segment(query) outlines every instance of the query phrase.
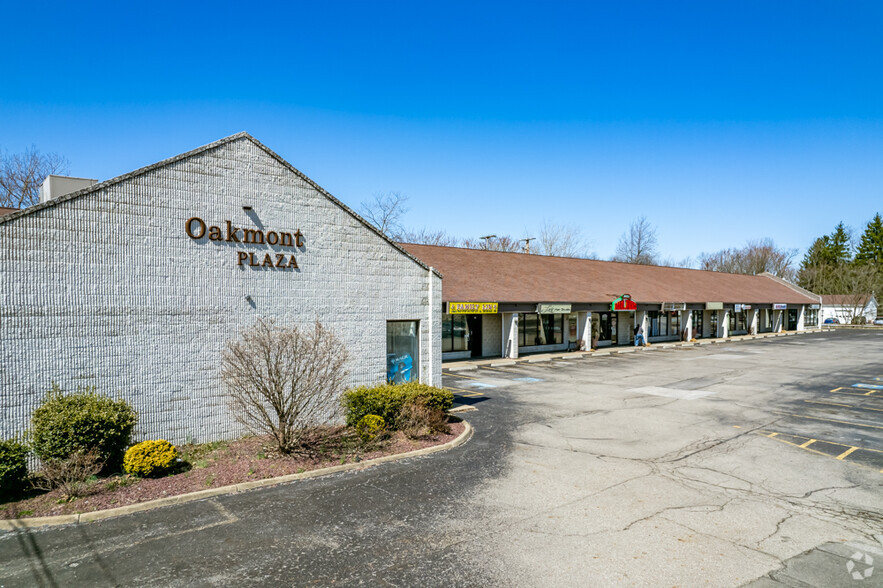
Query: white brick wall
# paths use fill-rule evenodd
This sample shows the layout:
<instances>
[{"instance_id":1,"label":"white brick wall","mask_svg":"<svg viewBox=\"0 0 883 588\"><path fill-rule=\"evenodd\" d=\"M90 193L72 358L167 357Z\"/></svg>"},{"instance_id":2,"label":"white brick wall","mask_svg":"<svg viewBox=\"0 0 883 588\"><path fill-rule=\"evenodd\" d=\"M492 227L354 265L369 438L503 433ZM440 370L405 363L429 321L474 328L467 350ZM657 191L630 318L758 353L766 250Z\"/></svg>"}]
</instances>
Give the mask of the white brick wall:
<instances>
[{"instance_id":1,"label":"white brick wall","mask_svg":"<svg viewBox=\"0 0 883 588\"><path fill-rule=\"evenodd\" d=\"M229 438L243 432L228 412L219 376L220 356L226 341L260 317L273 317L283 324L308 324L317 318L347 342L351 356L351 384L373 383L385 379L386 320L421 320L421 373L424 381L440 385L440 304L441 280L390 244L249 137L241 135L80 196L0 224L0 438L20 433L53 380L68 391L85 384L129 400L139 412L138 439L163 437L175 443ZM221 227L228 218L237 227L304 233L304 246L298 250L191 239L184 231L185 219L196 216ZM237 250L261 252L295 252L299 270L260 269L237 265Z\"/></svg>"}]
</instances>

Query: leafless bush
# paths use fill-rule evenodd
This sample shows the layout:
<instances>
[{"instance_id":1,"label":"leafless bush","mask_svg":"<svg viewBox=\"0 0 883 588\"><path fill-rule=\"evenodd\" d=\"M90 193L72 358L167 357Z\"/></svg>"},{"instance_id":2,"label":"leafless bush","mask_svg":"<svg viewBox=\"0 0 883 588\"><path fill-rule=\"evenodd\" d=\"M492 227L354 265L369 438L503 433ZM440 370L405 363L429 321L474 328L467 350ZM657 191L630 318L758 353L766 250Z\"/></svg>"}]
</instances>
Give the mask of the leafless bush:
<instances>
[{"instance_id":1,"label":"leafless bush","mask_svg":"<svg viewBox=\"0 0 883 588\"><path fill-rule=\"evenodd\" d=\"M229 342L222 358L222 375L229 397L233 416L255 434L265 434L273 437L281 453L289 454L301 447L309 430L327 422L335 416L346 379L348 355L344 344L330 331L316 321L312 328L289 327L277 327L273 321L260 319L251 329L243 331L239 339Z\"/></svg>"},{"instance_id":2,"label":"leafless bush","mask_svg":"<svg viewBox=\"0 0 883 588\"><path fill-rule=\"evenodd\" d=\"M450 431L444 411L437 408L430 407L420 402L408 402L402 408L397 419L399 428L408 437L414 439L430 435L434 433L442 433L446 434Z\"/></svg>"},{"instance_id":3,"label":"leafless bush","mask_svg":"<svg viewBox=\"0 0 883 588\"><path fill-rule=\"evenodd\" d=\"M50 459L43 462L41 470L34 480L34 487L44 490L60 489L66 499L81 497L87 493L89 478L98 474L104 465L97 450L93 449L87 452L76 452L64 459Z\"/></svg>"}]
</instances>

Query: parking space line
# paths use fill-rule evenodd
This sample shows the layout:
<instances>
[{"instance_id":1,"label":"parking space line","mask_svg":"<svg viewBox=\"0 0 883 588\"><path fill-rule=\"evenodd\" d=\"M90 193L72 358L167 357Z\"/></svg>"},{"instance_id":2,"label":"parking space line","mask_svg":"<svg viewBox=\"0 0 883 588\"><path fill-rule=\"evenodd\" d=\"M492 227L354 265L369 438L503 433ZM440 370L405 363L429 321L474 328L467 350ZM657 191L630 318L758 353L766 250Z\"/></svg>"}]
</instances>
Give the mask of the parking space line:
<instances>
[{"instance_id":1,"label":"parking space line","mask_svg":"<svg viewBox=\"0 0 883 588\"><path fill-rule=\"evenodd\" d=\"M858 449L860 448L853 446L851 448L846 451L842 453L835 458L838 460L843 460L852 453Z\"/></svg>"},{"instance_id":2,"label":"parking space line","mask_svg":"<svg viewBox=\"0 0 883 588\"><path fill-rule=\"evenodd\" d=\"M833 422L852 426L877 429L883 430L883 427L874 425L870 425L839 420L819 417L814 417L806 415L801 415L789 413L776 413L797 418L816 420L828 422Z\"/></svg>"},{"instance_id":3,"label":"parking space line","mask_svg":"<svg viewBox=\"0 0 883 588\"><path fill-rule=\"evenodd\" d=\"M865 393L851 392L841 392L841 390L846 390L851 388L842 387L838 387L829 391L830 393L834 393L848 395L866 397L871 396L877 391L871 390Z\"/></svg>"},{"instance_id":4,"label":"parking space line","mask_svg":"<svg viewBox=\"0 0 883 588\"><path fill-rule=\"evenodd\" d=\"M448 386L444 389L446 389L452 392L461 397L468 398L472 398L482 396L484 396L484 393L473 390L469 390Z\"/></svg>"},{"instance_id":5,"label":"parking space line","mask_svg":"<svg viewBox=\"0 0 883 588\"><path fill-rule=\"evenodd\" d=\"M801 448L806 448L817 441L816 439L809 439L809 440L798 446Z\"/></svg>"},{"instance_id":6,"label":"parking space line","mask_svg":"<svg viewBox=\"0 0 883 588\"><path fill-rule=\"evenodd\" d=\"M854 445L835 442L826 440L814 439L816 442L848 448L852 447ZM781 432L772 432L761 430L755 432L769 438L773 438L778 436ZM782 435L795 438L796 439L802 439L807 440L810 438L800 435L796 435L788 433L781 433ZM856 449L877 453L883 453L883 450L874 449L863 447L856 447ZM801 444L795 443L790 443L795 446L801 447ZM786 441L783 439L776 439L782 441Z\"/></svg>"},{"instance_id":7,"label":"parking space line","mask_svg":"<svg viewBox=\"0 0 883 588\"><path fill-rule=\"evenodd\" d=\"M879 450L871 449L823 440L810 440L830 445L848 448L838 455L834 455L809 447L810 442L805 442L801 444L779 437L779 432L769 432L758 429L755 433L768 438L775 438L776 441L826 457L832 458L867 469L869 469L883 473L883 471L859 462L851 461L846 458L856 451L862 451L883 454L883 451ZM798 439L806 439L806 437L785 433L781 434Z\"/></svg>"},{"instance_id":8,"label":"parking space line","mask_svg":"<svg viewBox=\"0 0 883 588\"><path fill-rule=\"evenodd\" d=\"M851 409L860 410L866 410L870 411L883 412L883 409L845 404L840 403L820 401L810 400L804 400L802 402L808 403L826 405L844 407Z\"/></svg>"}]
</instances>

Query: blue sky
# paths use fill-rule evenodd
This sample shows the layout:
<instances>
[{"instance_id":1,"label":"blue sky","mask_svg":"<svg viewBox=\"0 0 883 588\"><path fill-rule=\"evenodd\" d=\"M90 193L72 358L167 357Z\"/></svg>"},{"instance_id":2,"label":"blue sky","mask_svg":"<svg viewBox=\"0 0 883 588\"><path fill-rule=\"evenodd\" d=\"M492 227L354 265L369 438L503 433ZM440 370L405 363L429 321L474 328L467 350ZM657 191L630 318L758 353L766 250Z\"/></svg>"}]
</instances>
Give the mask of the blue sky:
<instances>
[{"instance_id":1,"label":"blue sky","mask_svg":"<svg viewBox=\"0 0 883 588\"><path fill-rule=\"evenodd\" d=\"M4 20L24 25L4 27L3 80L0 84L0 147L14 153L31 145L68 157L72 175L107 179L245 129L347 204L356 207L377 192L399 191L410 197L405 224L471 237L492 233L526 237L545 221L579 225L599 256L608 258L632 219L644 215L657 227L661 255L676 260L770 236L781 246L804 249L841 220L859 230L883 205L883 6L881 2L707 2L503 3L448 2L234 3L17 3L4 8Z\"/></svg>"}]
</instances>

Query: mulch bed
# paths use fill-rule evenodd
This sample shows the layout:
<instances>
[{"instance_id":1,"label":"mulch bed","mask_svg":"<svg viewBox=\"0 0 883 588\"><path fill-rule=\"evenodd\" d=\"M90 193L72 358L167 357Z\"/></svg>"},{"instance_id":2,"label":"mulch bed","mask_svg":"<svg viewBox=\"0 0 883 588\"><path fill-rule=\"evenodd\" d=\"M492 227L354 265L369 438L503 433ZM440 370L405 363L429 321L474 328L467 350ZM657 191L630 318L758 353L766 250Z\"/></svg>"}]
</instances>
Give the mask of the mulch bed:
<instances>
[{"instance_id":1,"label":"mulch bed","mask_svg":"<svg viewBox=\"0 0 883 588\"><path fill-rule=\"evenodd\" d=\"M249 437L236 441L194 446L183 446L178 449L191 469L159 478L138 478L126 475L117 475L106 478L99 478L90 486L88 495L65 503L59 490L31 496L15 502L0 504L0 518L27 518L82 513L119 507L192 492L312 470L347 463L358 462L447 443L460 435L466 426L461 422L451 422L448 434L436 434L411 440L399 432L380 444L364 445L356 443L328 449L320 454L286 456L273 452L273 445L267 438Z\"/></svg>"}]
</instances>

